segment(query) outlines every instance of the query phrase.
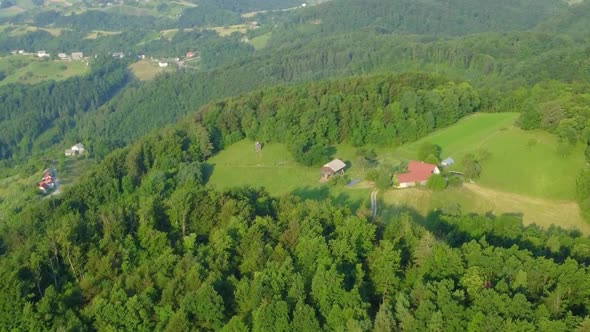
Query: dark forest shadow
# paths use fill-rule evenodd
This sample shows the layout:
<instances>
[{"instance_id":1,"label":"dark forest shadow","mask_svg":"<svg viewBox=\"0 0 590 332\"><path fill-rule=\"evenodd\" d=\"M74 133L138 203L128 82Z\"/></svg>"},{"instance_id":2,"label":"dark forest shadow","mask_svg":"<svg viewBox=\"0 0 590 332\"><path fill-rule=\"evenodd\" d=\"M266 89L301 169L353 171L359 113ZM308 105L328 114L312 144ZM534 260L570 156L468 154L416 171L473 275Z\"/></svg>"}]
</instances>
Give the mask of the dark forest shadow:
<instances>
[{"instance_id":1,"label":"dark forest shadow","mask_svg":"<svg viewBox=\"0 0 590 332\"><path fill-rule=\"evenodd\" d=\"M203 163L202 166L202 173L203 183L206 184L208 183L213 173L215 168L215 164L205 163Z\"/></svg>"}]
</instances>

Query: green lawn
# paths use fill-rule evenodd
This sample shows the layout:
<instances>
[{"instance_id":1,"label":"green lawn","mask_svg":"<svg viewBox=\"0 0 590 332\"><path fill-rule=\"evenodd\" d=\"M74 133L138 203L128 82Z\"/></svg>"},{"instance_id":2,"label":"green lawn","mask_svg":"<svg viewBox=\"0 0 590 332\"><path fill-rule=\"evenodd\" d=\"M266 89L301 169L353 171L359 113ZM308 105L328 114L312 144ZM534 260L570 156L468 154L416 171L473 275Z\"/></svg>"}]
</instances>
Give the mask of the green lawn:
<instances>
[{"instance_id":1,"label":"green lawn","mask_svg":"<svg viewBox=\"0 0 590 332\"><path fill-rule=\"evenodd\" d=\"M64 61L42 60L29 56L16 55L0 58L0 70L4 72L6 76L0 83L2 85L12 83L16 83L35 84L47 80L62 80L74 76L84 74L89 68L84 61Z\"/></svg>"},{"instance_id":2,"label":"green lawn","mask_svg":"<svg viewBox=\"0 0 590 332\"><path fill-rule=\"evenodd\" d=\"M264 187L270 194L278 196L290 193L295 194L301 197L317 199L330 198L355 209L368 203L370 188L359 184L351 188L340 186L335 187L324 183L319 182L320 173L318 167L304 167L297 164L283 144L273 143L266 144L260 153L255 153L253 141L243 140L232 145L217 155L209 159L208 163L214 168L209 181L210 185L221 190L237 186L243 186ZM340 154L338 150L336 156L346 159L349 151Z\"/></svg>"},{"instance_id":3,"label":"green lawn","mask_svg":"<svg viewBox=\"0 0 590 332\"><path fill-rule=\"evenodd\" d=\"M486 150L491 154L490 158L482 163L482 173L478 183L483 186L500 190L536 197L566 200L574 200L575 178L585 163L581 145L566 156L558 152L558 143L556 137L543 131L523 131L513 125L519 114L511 113L486 114L484 113L471 116L448 128L436 132L423 139L398 149L395 153L408 158L415 158L417 151L422 143L429 142L442 146L442 158L449 156L453 157L457 163L453 168L460 170L460 161L466 153L472 152L476 153L482 149Z\"/></svg>"},{"instance_id":4,"label":"green lawn","mask_svg":"<svg viewBox=\"0 0 590 332\"><path fill-rule=\"evenodd\" d=\"M273 33L269 32L262 35L255 37L250 40L250 44L257 50L259 50L265 48L272 34Z\"/></svg>"},{"instance_id":5,"label":"green lawn","mask_svg":"<svg viewBox=\"0 0 590 332\"><path fill-rule=\"evenodd\" d=\"M557 153L557 142L555 136L539 131L524 132L513 125L518 114L513 113L473 115L448 128L439 131L419 141L396 149L384 147L375 148L380 162L394 164L403 159L415 158L420 145L426 141L441 145L443 157L452 156L458 162L454 168L460 170L460 161L466 153L486 149L492 156L482 164L482 178L475 184L466 184L463 188L434 192L424 189L390 190L379 194L379 215L388 218L406 208L424 216L431 210L443 208L453 203L459 203L463 213L521 213L526 224L533 223L546 227L554 224L567 228L575 227L590 235L590 226L580 217L578 205L573 201L576 175L584 163L581 147L565 157ZM283 144L268 143L258 155L254 150L254 142L243 140L227 148L209 160L213 170L209 182L211 186L220 189L246 185L266 188L270 194L277 196L292 193L305 198L320 199L329 198L353 208L368 207L371 184L364 181L351 188L319 183L319 167L310 168L297 165ZM361 169L355 167L356 148L343 144L337 146L334 156L352 165L347 171L348 177L363 179L364 175Z\"/></svg>"}]
</instances>

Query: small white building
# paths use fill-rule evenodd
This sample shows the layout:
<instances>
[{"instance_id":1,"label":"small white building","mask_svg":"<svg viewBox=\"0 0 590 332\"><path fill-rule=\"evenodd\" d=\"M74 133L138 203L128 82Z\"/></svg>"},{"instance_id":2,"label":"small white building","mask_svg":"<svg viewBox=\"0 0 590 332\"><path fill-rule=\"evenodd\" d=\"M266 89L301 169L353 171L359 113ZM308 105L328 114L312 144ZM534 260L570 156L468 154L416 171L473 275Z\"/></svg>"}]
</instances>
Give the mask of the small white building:
<instances>
[{"instance_id":1,"label":"small white building","mask_svg":"<svg viewBox=\"0 0 590 332\"><path fill-rule=\"evenodd\" d=\"M79 143L77 143L69 149L66 149L65 152L65 156L69 156L80 155L85 153L85 148L83 144Z\"/></svg>"},{"instance_id":2,"label":"small white building","mask_svg":"<svg viewBox=\"0 0 590 332\"><path fill-rule=\"evenodd\" d=\"M66 53L58 53L58 58L62 60L66 60L68 57Z\"/></svg>"},{"instance_id":3,"label":"small white building","mask_svg":"<svg viewBox=\"0 0 590 332\"><path fill-rule=\"evenodd\" d=\"M46 57L50 57L50 54L45 51L38 51L37 53L37 57L41 58Z\"/></svg>"},{"instance_id":4,"label":"small white building","mask_svg":"<svg viewBox=\"0 0 590 332\"><path fill-rule=\"evenodd\" d=\"M72 52L71 54L71 58L74 60L82 60L83 58L83 52Z\"/></svg>"},{"instance_id":5,"label":"small white building","mask_svg":"<svg viewBox=\"0 0 590 332\"><path fill-rule=\"evenodd\" d=\"M168 67L169 64L166 62L158 62L158 64L160 68L164 68Z\"/></svg>"}]
</instances>

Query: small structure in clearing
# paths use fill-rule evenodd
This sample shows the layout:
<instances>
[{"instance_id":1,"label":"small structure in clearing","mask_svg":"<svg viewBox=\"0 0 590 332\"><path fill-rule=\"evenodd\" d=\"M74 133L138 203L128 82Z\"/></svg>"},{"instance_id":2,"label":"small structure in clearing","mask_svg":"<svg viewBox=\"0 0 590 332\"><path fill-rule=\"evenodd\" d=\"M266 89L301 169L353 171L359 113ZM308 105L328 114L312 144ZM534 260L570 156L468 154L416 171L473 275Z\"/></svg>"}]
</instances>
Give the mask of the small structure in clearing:
<instances>
[{"instance_id":1,"label":"small structure in clearing","mask_svg":"<svg viewBox=\"0 0 590 332\"><path fill-rule=\"evenodd\" d=\"M453 158L449 157L447 158L442 161L441 162L441 166L446 167L453 165L455 162Z\"/></svg>"},{"instance_id":2,"label":"small structure in clearing","mask_svg":"<svg viewBox=\"0 0 590 332\"><path fill-rule=\"evenodd\" d=\"M262 148L262 147L261 143L257 141L255 144L255 150L256 152L260 152Z\"/></svg>"},{"instance_id":3,"label":"small structure in clearing","mask_svg":"<svg viewBox=\"0 0 590 332\"><path fill-rule=\"evenodd\" d=\"M83 52L72 52L71 54L71 58L78 61L83 59Z\"/></svg>"},{"instance_id":4,"label":"small structure in clearing","mask_svg":"<svg viewBox=\"0 0 590 332\"><path fill-rule=\"evenodd\" d=\"M69 149L66 149L65 152L65 156L73 156L75 155L82 154L85 152L85 148L83 144L79 143L77 143Z\"/></svg>"},{"instance_id":5,"label":"small structure in clearing","mask_svg":"<svg viewBox=\"0 0 590 332\"><path fill-rule=\"evenodd\" d=\"M168 67L168 62L159 62L158 64L160 68L164 68Z\"/></svg>"},{"instance_id":6,"label":"small structure in clearing","mask_svg":"<svg viewBox=\"0 0 590 332\"><path fill-rule=\"evenodd\" d=\"M346 168L346 164L341 160L339 159L335 159L324 165L321 169L321 178L322 180L326 180L333 176L337 174L344 174L344 169Z\"/></svg>"},{"instance_id":7,"label":"small structure in clearing","mask_svg":"<svg viewBox=\"0 0 590 332\"><path fill-rule=\"evenodd\" d=\"M432 164L425 163L417 161L409 161L407 169L408 171L405 173L397 174L396 176L398 184L396 187L399 188L405 188L414 186L418 185L424 185L432 174L440 174L440 171L436 165Z\"/></svg>"}]
</instances>

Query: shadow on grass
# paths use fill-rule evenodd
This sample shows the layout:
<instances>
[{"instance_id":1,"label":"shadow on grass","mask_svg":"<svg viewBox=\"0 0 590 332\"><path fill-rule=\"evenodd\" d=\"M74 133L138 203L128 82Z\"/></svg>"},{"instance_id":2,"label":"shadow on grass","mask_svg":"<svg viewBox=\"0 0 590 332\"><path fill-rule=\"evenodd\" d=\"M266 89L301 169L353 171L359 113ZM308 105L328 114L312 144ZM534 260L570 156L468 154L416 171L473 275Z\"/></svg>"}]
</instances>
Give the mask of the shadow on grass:
<instances>
[{"instance_id":1,"label":"shadow on grass","mask_svg":"<svg viewBox=\"0 0 590 332\"><path fill-rule=\"evenodd\" d=\"M356 211L363 206L364 199L354 198L350 195L346 193L338 192L340 193L332 193L329 186L324 185L319 187L313 186L308 186L300 188L294 190L289 194L299 197L304 200L313 200L322 201L327 200L336 205L348 207L352 212L356 212ZM367 200L369 197L367 193Z\"/></svg>"},{"instance_id":2,"label":"shadow on grass","mask_svg":"<svg viewBox=\"0 0 590 332\"><path fill-rule=\"evenodd\" d=\"M215 168L215 164L205 163L203 163L202 166L202 173L203 183L206 184L208 183L213 173Z\"/></svg>"},{"instance_id":3,"label":"shadow on grass","mask_svg":"<svg viewBox=\"0 0 590 332\"><path fill-rule=\"evenodd\" d=\"M405 205L385 205L381 202L379 208L379 214L376 222L384 229L391 223L399 222L401 215L408 215L414 223L419 224L440 240L446 242L449 246L457 248L471 241L484 242L496 247L509 248L516 245L519 249L529 251L535 257L543 257L552 259L559 263L564 262L569 256L581 263L590 264L590 256L581 251L573 253L571 243L581 241L585 244L590 245L590 239L583 240L583 234L577 230L568 230L555 226L545 229L533 224L526 227L523 223L523 215L519 213L509 213L496 215L491 212L484 214L445 215L441 210L434 210L424 216L412 207Z\"/></svg>"}]
</instances>

